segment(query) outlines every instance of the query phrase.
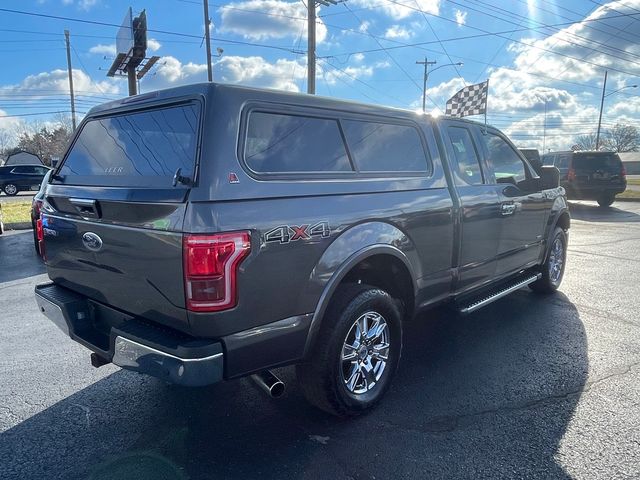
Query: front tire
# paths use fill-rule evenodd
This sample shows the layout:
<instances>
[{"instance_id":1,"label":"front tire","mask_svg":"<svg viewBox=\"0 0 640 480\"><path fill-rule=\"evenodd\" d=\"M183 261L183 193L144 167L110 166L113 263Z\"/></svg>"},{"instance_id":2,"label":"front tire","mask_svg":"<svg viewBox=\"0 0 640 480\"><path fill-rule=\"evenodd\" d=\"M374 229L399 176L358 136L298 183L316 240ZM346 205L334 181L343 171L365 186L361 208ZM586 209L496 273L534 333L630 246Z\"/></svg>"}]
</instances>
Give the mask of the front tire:
<instances>
[{"instance_id":1,"label":"front tire","mask_svg":"<svg viewBox=\"0 0 640 480\"><path fill-rule=\"evenodd\" d=\"M402 347L402 317L396 301L384 290L365 285L348 284L338 290L325 314L315 342L305 362L295 367L298 381L307 400L320 409L337 416L355 416L371 408L378 403L389 387L398 365Z\"/></svg>"},{"instance_id":2,"label":"front tire","mask_svg":"<svg viewBox=\"0 0 640 480\"><path fill-rule=\"evenodd\" d=\"M562 228L556 227L552 236L549 250L542 266L542 277L536 281L529 285L532 290L538 293L548 294L553 293L559 288L563 277L566 263L567 239L567 234Z\"/></svg>"},{"instance_id":3,"label":"front tire","mask_svg":"<svg viewBox=\"0 0 640 480\"><path fill-rule=\"evenodd\" d=\"M16 185L12 184L6 184L3 188L4 193L9 196L16 196L19 190Z\"/></svg>"}]
</instances>

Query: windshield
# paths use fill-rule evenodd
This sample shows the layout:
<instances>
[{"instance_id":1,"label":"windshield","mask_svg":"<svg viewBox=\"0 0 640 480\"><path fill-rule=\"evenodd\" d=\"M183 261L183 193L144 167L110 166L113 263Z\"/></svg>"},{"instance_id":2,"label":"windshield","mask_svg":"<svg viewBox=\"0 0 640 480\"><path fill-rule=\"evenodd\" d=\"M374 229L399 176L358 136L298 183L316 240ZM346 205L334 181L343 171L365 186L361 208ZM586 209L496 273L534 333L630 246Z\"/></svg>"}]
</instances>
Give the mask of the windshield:
<instances>
[{"instance_id":1,"label":"windshield","mask_svg":"<svg viewBox=\"0 0 640 480\"><path fill-rule=\"evenodd\" d=\"M199 115L199 107L196 103L174 107L153 109L135 113L129 113L89 120L74 143L59 172L63 183L77 185L110 186L135 186L170 187L177 170L181 168L180 175L193 179Z\"/></svg>"}]
</instances>

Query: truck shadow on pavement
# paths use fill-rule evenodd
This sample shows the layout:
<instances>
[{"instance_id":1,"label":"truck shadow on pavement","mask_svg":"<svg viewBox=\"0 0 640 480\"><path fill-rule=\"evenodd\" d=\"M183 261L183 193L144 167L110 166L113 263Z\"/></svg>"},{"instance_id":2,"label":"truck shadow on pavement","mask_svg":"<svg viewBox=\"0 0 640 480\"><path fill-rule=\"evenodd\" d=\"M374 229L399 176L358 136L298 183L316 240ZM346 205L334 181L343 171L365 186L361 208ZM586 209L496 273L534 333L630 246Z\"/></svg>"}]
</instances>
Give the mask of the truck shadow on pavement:
<instances>
[{"instance_id":1,"label":"truck shadow on pavement","mask_svg":"<svg viewBox=\"0 0 640 480\"><path fill-rule=\"evenodd\" d=\"M607 208L600 207L596 202L582 203L570 202L569 203L570 214L573 219L591 222L640 222L640 215L632 211L627 208L635 204L631 202L625 202L619 201L612 206Z\"/></svg>"},{"instance_id":2,"label":"truck shadow on pavement","mask_svg":"<svg viewBox=\"0 0 640 480\"><path fill-rule=\"evenodd\" d=\"M569 476L556 461L559 445L588 380L587 338L576 307L561 293L543 298L523 289L465 318L443 309L430 312L406 326L403 356L396 380L381 404L372 413L350 420L336 419L306 405L289 368L278 371L289 387L283 399L270 400L246 379L193 390L169 386L150 378L119 370L13 427L0 436L0 478L184 479L253 478L332 478L565 478Z\"/></svg>"}]
</instances>

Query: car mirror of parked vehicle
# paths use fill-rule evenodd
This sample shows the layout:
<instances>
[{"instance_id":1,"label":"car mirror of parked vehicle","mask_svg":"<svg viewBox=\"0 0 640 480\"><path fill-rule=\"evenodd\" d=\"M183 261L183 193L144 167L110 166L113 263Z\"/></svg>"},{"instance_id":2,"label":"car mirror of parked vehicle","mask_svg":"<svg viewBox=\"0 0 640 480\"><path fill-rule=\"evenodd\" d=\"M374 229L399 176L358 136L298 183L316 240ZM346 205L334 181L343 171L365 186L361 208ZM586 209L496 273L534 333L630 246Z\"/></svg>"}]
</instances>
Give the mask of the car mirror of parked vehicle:
<instances>
[{"instance_id":1,"label":"car mirror of parked vehicle","mask_svg":"<svg viewBox=\"0 0 640 480\"><path fill-rule=\"evenodd\" d=\"M560 173L558 168L554 166L547 166L545 165L541 167L540 175L542 190L558 188L560 184Z\"/></svg>"}]
</instances>

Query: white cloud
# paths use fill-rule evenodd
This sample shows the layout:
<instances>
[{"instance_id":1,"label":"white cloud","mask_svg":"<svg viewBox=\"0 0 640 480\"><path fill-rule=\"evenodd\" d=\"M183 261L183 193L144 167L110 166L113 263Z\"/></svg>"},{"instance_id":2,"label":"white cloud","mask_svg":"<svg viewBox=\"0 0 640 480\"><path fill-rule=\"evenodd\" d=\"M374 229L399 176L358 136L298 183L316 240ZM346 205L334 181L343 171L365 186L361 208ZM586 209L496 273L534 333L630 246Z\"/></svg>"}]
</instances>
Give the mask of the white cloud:
<instances>
[{"instance_id":1,"label":"white cloud","mask_svg":"<svg viewBox=\"0 0 640 480\"><path fill-rule=\"evenodd\" d=\"M141 83L141 88L145 91L161 89L184 84L206 81L207 77L207 68L206 64L198 64L191 62L184 64L179 60L172 56L166 56L161 58L157 64L157 68L147 75Z\"/></svg>"},{"instance_id":2,"label":"white cloud","mask_svg":"<svg viewBox=\"0 0 640 480\"><path fill-rule=\"evenodd\" d=\"M234 33L253 40L263 40L271 38L306 38L307 33L306 8L301 2L289 2L281 0L248 0L243 2L229 3L218 10L222 20L220 32L225 33ZM328 31L320 18L316 28L317 43L325 40ZM264 12L270 15L265 15L255 12Z\"/></svg>"},{"instance_id":3,"label":"white cloud","mask_svg":"<svg viewBox=\"0 0 640 480\"><path fill-rule=\"evenodd\" d=\"M632 31L629 27L629 18L621 15L637 13L636 9L640 8L640 0L625 0L612 2L598 8L584 20L571 25L546 38L538 40L524 40L529 46L520 45L510 49L519 53L514 62L517 68L538 74L549 75L566 80L577 80L582 82L602 78L602 66L628 72L627 76L640 76L640 64L633 58L640 55L640 45L635 37L630 36ZM607 18L606 22L592 22Z\"/></svg>"},{"instance_id":4,"label":"white cloud","mask_svg":"<svg viewBox=\"0 0 640 480\"><path fill-rule=\"evenodd\" d=\"M401 20L409 17L413 15L421 15L420 11L435 15L439 14L440 8L440 0L397 0L399 1L381 3L379 8L375 8L395 20ZM350 4L353 5L366 8L371 7L371 0L350 0Z\"/></svg>"},{"instance_id":5,"label":"white cloud","mask_svg":"<svg viewBox=\"0 0 640 480\"><path fill-rule=\"evenodd\" d=\"M358 28L358 31L361 33L367 33L369 28L370 27L372 23L369 21L366 20L362 21Z\"/></svg>"},{"instance_id":6,"label":"white cloud","mask_svg":"<svg viewBox=\"0 0 640 480\"><path fill-rule=\"evenodd\" d=\"M405 39L403 40L410 39L414 33L410 30L403 27L399 25L393 25L387 29L384 35L385 38L390 39Z\"/></svg>"},{"instance_id":7,"label":"white cloud","mask_svg":"<svg viewBox=\"0 0 640 480\"><path fill-rule=\"evenodd\" d=\"M89 48L89 52L93 54L105 55L109 55L113 56L116 55L116 44L103 45L105 44L99 44Z\"/></svg>"},{"instance_id":8,"label":"white cloud","mask_svg":"<svg viewBox=\"0 0 640 480\"><path fill-rule=\"evenodd\" d=\"M455 18L458 25L459 26L465 25L466 24L466 20L468 13L467 11L456 10L455 13Z\"/></svg>"},{"instance_id":9,"label":"white cloud","mask_svg":"<svg viewBox=\"0 0 640 480\"><path fill-rule=\"evenodd\" d=\"M161 43L156 40L152 38L147 40L147 49L151 51L151 52L155 52L161 48Z\"/></svg>"},{"instance_id":10,"label":"white cloud","mask_svg":"<svg viewBox=\"0 0 640 480\"><path fill-rule=\"evenodd\" d=\"M10 117L12 116L6 117L11 114L0 108L0 131L8 131L12 135L13 135L21 123L20 117Z\"/></svg>"},{"instance_id":11,"label":"white cloud","mask_svg":"<svg viewBox=\"0 0 640 480\"><path fill-rule=\"evenodd\" d=\"M0 86L0 93L27 93L33 95L32 100L44 94L59 93L69 94L68 74L66 69L56 69L51 71L28 76L18 84L4 86ZM97 95L119 93L119 89L116 80L105 80L97 82L93 80L82 70L73 69L73 74L74 90L80 93Z\"/></svg>"},{"instance_id":12,"label":"white cloud","mask_svg":"<svg viewBox=\"0 0 640 480\"><path fill-rule=\"evenodd\" d=\"M73 5L74 3L81 9L87 11L89 10L100 3L100 0L79 0L75 3L74 0L62 0L62 4L65 5Z\"/></svg>"}]
</instances>

